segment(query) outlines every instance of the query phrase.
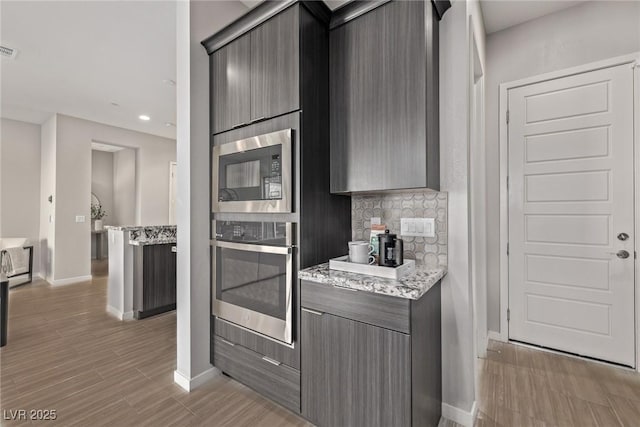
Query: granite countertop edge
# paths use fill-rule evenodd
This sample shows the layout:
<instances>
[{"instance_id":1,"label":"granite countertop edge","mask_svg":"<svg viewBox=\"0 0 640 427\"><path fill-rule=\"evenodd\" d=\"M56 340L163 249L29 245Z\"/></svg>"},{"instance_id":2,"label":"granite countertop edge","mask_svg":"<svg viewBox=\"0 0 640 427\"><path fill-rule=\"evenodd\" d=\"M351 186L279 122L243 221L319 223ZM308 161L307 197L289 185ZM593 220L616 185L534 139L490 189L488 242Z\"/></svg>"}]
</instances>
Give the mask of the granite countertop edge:
<instances>
[{"instance_id":1,"label":"granite countertop edge","mask_svg":"<svg viewBox=\"0 0 640 427\"><path fill-rule=\"evenodd\" d=\"M135 246L157 245L164 244L173 244L177 243L177 239L173 238L174 239L164 239L160 238L158 239L136 240L129 240L129 244Z\"/></svg>"},{"instance_id":2,"label":"granite countertop edge","mask_svg":"<svg viewBox=\"0 0 640 427\"><path fill-rule=\"evenodd\" d=\"M159 229L176 227L175 223L174 225L159 225L137 226L120 226L106 225L105 224L104 229L109 230L124 231L128 231L142 229L146 229L155 228Z\"/></svg>"},{"instance_id":3,"label":"granite countertop edge","mask_svg":"<svg viewBox=\"0 0 640 427\"><path fill-rule=\"evenodd\" d=\"M298 278L311 281L342 287L402 298L416 300L420 299L426 293L448 273L446 267L416 267L416 271L398 280L391 279L374 276L329 269L329 263L324 263L299 271Z\"/></svg>"}]
</instances>

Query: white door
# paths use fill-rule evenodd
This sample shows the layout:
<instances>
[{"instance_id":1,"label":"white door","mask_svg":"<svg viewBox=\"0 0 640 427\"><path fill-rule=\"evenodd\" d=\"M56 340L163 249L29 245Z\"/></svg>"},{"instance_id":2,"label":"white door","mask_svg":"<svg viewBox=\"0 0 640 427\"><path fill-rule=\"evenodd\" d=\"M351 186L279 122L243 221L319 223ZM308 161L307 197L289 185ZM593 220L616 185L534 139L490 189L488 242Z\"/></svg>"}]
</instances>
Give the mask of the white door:
<instances>
[{"instance_id":1,"label":"white door","mask_svg":"<svg viewBox=\"0 0 640 427\"><path fill-rule=\"evenodd\" d=\"M508 93L509 193L509 338L634 367L634 222L633 73L628 64L510 89Z\"/></svg>"},{"instance_id":2,"label":"white door","mask_svg":"<svg viewBox=\"0 0 640 427\"><path fill-rule=\"evenodd\" d=\"M177 177L177 162L170 162L170 178L169 201L169 224L176 225L176 214L175 216L176 208L176 199Z\"/></svg>"}]
</instances>

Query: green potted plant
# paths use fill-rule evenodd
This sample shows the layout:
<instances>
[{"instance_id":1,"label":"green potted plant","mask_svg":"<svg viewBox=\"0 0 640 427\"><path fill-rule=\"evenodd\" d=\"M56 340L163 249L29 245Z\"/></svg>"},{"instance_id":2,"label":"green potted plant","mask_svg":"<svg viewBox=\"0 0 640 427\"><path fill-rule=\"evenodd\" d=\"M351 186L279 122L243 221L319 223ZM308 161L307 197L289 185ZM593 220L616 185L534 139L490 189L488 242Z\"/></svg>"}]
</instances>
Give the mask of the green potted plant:
<instances>
[{"instance_id":1,"label":"green potted plant","mask_svg":"<svg viewBox=\"0 0 640 427\"><path fill-rule=\"evenodd\" d=\"M103 228L103 223L102 218L108 215L103 209L101 203L91 203L91 217L94 222L94 229L97 231L101 231Z\"/></svg>"}]
</instances>

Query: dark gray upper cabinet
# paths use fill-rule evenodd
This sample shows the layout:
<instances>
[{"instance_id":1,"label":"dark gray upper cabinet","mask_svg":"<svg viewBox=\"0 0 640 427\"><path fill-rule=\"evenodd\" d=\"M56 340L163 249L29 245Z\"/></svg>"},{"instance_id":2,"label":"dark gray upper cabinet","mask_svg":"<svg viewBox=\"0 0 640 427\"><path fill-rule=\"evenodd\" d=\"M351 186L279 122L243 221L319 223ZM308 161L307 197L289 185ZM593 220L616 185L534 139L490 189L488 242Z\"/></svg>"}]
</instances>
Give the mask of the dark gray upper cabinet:
<instances>
[{"instance_id":1,"label":"dark gray upper cabinet","mask_svg":"<svg viewBox=\"0 0 640 427\"><path fill-rule=\"evenodd\" d=\"M300 8L294 6L272 17L252 30L212 53L210 57L211 65L212 132L216 134L300 109Z\"/></svg>"},{"instance_id":2,"label":"dark gray upper cabinet","mask_svg":"<svg viewBox=\"0 0 640 427\"><path fill-rule=\"evenodd\" d=\"M258 120L275 116L296 110L300 108L299 95L300 91L299 86L300 65L299 54L299 11L298 7L292 7L272 18L251 32L251 120Z\"/></svg>"},{"instance_id":3,"label":"dark gray upper cabinet","mask_svg":"<svg viewBox=\"0 0 640 427\"><path fill-rule=\"evenodd\" d=\"M237 39L220 49L212 53L210 57L211 81L210 87L212 104L211 113L211 123L213 134L249 123L251 119L250 100L251 93L250 88L251 38L248 34Z\"/></svg>"},{"instance_id":4,"label":"dark gray upper cabinet","mask_svg":"<svg viewBox=\"0 0 640 427\"><path fill-rule=\"evenodd\" d=\"M438 53L437 44L438 24L430 1L393 1L384 4L332 29L330 33L330 106L331 192L354 192L426 187L439 190L438 69ZM366 2L357 2L351 8L368 7Z\"/></svg>"}]
</instances>

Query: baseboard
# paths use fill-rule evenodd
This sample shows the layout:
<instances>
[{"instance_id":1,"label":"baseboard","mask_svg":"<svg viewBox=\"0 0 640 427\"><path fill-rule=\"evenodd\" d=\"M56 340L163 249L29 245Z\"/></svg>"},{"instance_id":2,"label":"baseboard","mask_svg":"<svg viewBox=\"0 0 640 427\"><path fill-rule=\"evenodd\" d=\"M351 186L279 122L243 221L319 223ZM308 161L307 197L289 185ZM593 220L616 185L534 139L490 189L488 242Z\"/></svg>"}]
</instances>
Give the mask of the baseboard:
<instances>
[{"instance_id":1,"label":"baseboard","mask_svg":"<svg viewBox=\"0 0 640 427\"><path fill-rule=\"evenodd\" d=\"M106 307L106 311L110 314L116 317L120 320L133 320L134 318L134 312L132 311L126 312L124 313L112 306L108 305Z\"/></svg>"},{"instance_id":2,"label":"baseboard","mask_svg":"<svg viewBox=\"0 0 640 427\"><path fill-rule=\"evenodd\" d=\"M447 404L443 402L442 405L442 417L446 418L459 424L466 427L473 427L476 416L477 410L476 402L474 401L472 405L471 411L465 411L461 409Z\"/></svg>"},{"instance_id":3,"label":"baseboard","mask_svg":"<svg viewBox=\"0 0 640 427\"><path fill-rule=\"evenodd\" d=\"M503 337L501 333L500 332L492 331L488 331L487 338L488 336L488 339L497 341L502 342L506 342L508 341L507 337Z\"/></svg>"},{"instance_id":4,"label":"baseboard","mask_svg":"<svg viewBox=\"0 0 640 427\"><path fill-rule=\"evenodd\" d=\"M92 275L87 275L85 276L79 276L65 279L51 280L48 282L53 286L62 286L81 282L90 281L92 280Z\"/></svg>"},{"instance_id":5,"label":"baseboard","mask_svg":"<svg viewBox=\"0 0 640 427\"><path fill-rule=\"evenodd\" d=\"M219 371L216 367L212 367L198 375L190 379L186 377L181 373L177 370L174 371L174 382L187 391L191 391L207 382L215 377L219 375Z\"/></svg>"}]
</instances>

